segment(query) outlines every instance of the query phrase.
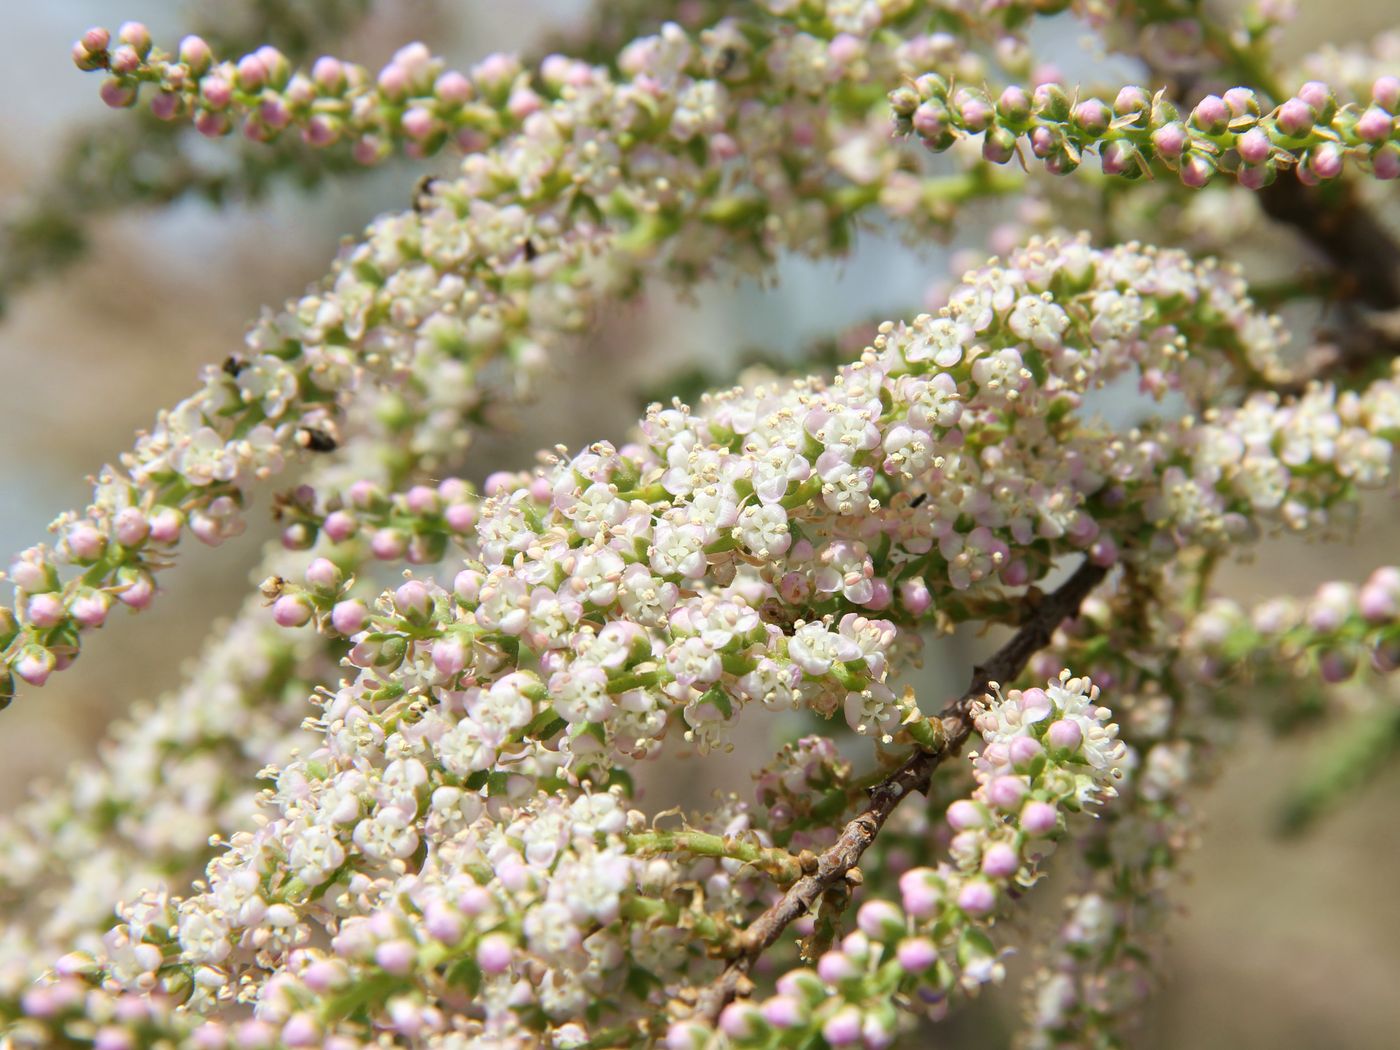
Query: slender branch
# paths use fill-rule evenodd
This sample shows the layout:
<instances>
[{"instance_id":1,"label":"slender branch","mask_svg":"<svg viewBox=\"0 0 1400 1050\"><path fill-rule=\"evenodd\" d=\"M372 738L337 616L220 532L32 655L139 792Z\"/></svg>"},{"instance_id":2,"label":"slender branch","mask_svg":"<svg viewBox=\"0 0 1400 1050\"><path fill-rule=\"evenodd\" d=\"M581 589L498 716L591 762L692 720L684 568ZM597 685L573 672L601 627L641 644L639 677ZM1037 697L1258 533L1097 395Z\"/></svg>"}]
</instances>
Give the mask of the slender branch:
<instances>
[{"instance_id":1,"label":"slender branch","mask_svg":"<svg viewBox=\"0 0 1400 1050\"><path fill-rule=\"evenodd\" d=\"M969 688L939 713L942 735L936 747L914 753L901 766L870 789L870 800L865 809L846 824L836 842L818 857L815 870L794 882L784 894L745 930L739 941L739 951L716 981L698 994L693 1015L714 1024L723 1009L747 983L747 974L758 957L778 939L793 921L810 911L826 892L848 877L896 807L908 794L927 791L933 771L946 758L955 755L972 731L971 706L983 698L994 683L1010 682L1021 672L1032 655L1047 644L1058 626L1077 612L1083 600L1106 575L1107 570L1086 560L1063 585L1046 597L1031 611L1026 622L986 663L975 667Z\"/></svg>"}]
</instances>

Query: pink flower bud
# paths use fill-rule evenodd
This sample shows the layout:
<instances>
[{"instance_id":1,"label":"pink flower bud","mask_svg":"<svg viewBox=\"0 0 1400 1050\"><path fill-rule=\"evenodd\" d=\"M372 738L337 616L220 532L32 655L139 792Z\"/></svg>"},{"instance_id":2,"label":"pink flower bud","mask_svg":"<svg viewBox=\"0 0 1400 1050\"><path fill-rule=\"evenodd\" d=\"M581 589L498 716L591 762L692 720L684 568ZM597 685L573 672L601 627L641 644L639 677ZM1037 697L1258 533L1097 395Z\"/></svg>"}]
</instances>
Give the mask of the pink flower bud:
<instances>
[{"instance_id":1,"label":"pink flower bud","mask_svg":"<svg viewBox=\"0 0 1400 1050\"><path fill-rule=\"evenodd\" d=\"M377 965L387 972L398 975L404 975L412 970L416 957L416 948L412 942L402 939L396 939L380 943L375 949L374 957Z\"/></svg>"},{"instance_id":2,"label":"pink flower bud","mask_svg":"<svg viewBox=\"0 0 1400 1050\"><path fill-rule=\"evenodd\" d=\"M918 576L901 582L900 587L900 600L905 609L913 616L920 616L932 606L932 597L924 580Z\"/></svg>"},{"instance_id":3,"label":"pink flower bud","mask_svg":"<svg viewBox=\"0 0 1400 1050\"><path fill-rule=\"evenodd\" d=\"M1046 738L1051 747L1065 751L1073 751L1078 749L1083 741L1083 731L1077 722L1067 719L1061 719L1052 723L1047 730Z\"/></svg>"},{"instance_id":4,"label":"pink flower bud","mask_svg":"<svg viewBox=\"0 0 1400 1050\"><path fill-rule=\"evenodd\" d=\"M315 558L308 567L305 574L305 581L309 587L321 591L332 592L339 588L344 578L343 573L333 562L325 558Z\"/></svg>"},{"instance_id":5,"label":"pink flower bud","mask_svg":"<svg viewBox=\"0 0 1400 1050\"><path fill-rule=\"evenodd\" d=\"M73 599L73 618L80 625L87 628L100 627L107 621L107 610L112 607L112 599L103 591L91 591Z\"/></svg>"},{"instance_id":6,"label":"pink flower bud","mask_svg":"<svg viewBox=\"0 0 1400 1050\"><path fill-rule=\"evenodd\" d=\"M336 543L344 542L354 536L357 530L357 523L355 517L343 510L336 510L327 515L322 526L322 531L331 542Z\"/></svg>"},{"instance_id":7,"label":"pink flower bud","mask_svg":"<svg viewBox=\"0 0 1400 1050\"><path fill-rule=\"evenodd\" d=\"M926 868L917 868L904 873L899 880L899 885L903 910L909 915L919 919L930 918L938 911L943 899L943 892L934 872Z\"/></svg>"},{"instance_id":8,"label":"pink flower bud","mask_svg":"<svg viewBox=\"0 0 1400 1050\"><path fill-rule=\"evenodd\" d=\"M394 597L395 605L401 616L414 619L426 619L433 606L432 596L424 583L418 580L409 580L396 589Z\"/></svg>"},{"instance_id":9,"label":"pink flower bud","mask_svg":"<svg viewBox=\"0 0 1400 1050\"><path fill-rule=\"evenodd\" d=\"M1202 153L1192 151L1185 156L1181 163L1178 174L1183 185L1195 189L1202 188L1208 183L1215 173L1216 169L1214 164L1209 157Z\"/></svg>"},{"instance_id":10,"label":"pink flower bud","mask_svg":"<svg viewBox=\"0 0 1400 1050\"><path fill-rule=\"evenodd\" d=\"M409 74L400 66L392 62L381 69L377 79L377 84L381 92L391 100L400 100L408 93L411 83Z\"/></svg>"},{"instance_id":11,"label":"pink flower bud","mask_svg":"<svg viewBox=\"0 0 1400 1050\"><path fill-rule=\"evenodd\" d=\"M1374 81L1371 91L1371 97L1374 103L1393 114L1400 110L1400 78L1392 75L1385 75Z\"/></svg>"},{"instance_id":12,"label":"pink flower bud","mask_svg":"<svg viewBox=\"0 0 1400 1050\"><path fill-rule=\"evenodd\" d=\"M336 58L329 56L322 56L317 59L313 65L311 73L312 80L321 91L332 95L339 94L345 86L346 76L343 64Z\"/></svg>"},{"instance_id":13,"label":"pink flower bud","mask_svg":"<svg viewBox=\"0 0 1400 1050\"><path fill-rule=\"evenodd\" d=\"M106 105L112 108L127 108L135 103L138 89L119 80L109 79L104 82L99 89L99 96Z\"/></svg>"},{"instance_id":14,"label":"pink flower bud","mask_svg":"<svg viewBox=\"0 0 1400 1050\"><path fill-rule=\"evenodd\" d=\"M1382 109L1376 106L1371 106L1358 118L1355 128L1357 135L1364 140L1370 142L1377 142L1385 139L1390 135L1394 127L1394 118Z\"/></svg>"},{"instance_id":15,"label":"pink flower bud","mask_svg":"<svg viewBox=\"0 0 1400 1050\"><path fill-rule=\"evenodd\" d=\"M118 38L121 43L130 47L143 57L150 51L152 41L149 30L144 24L133 21L122 23L118 30Z\"/></svg>"},{"instance_id":16,"label":"pink flower bud","mask_svg":"<svg viewBox=\"0 0 1400 1050\"><path fill-rule=\"evenodd\" d=\"M224 76L218 73L214 73L202 78L200 82L200 96L204 104L214 110L222 110L230 104L233 98L233 86Z\"/></svg>"},{"instance_id":17,"label":"pink flower bud","mask_svg":"<svg viewBox=\"0 0 1400 1050\"><path fill-rule=\"evenodd\" d=\"M448 506L444 512L444 518L449 528L454 532L461 534L468 533L475 524L477 517L477 510L474 504L468 503L455 503Z\"/></svg>"},{"instance_id":18,"label":"pink flower bud","mask_svg":"<svg viewBox=\"0 0 1400 1050\"><path fill-rule=\"evenodd\" d=\"M1382 180L1392 180L1400 178L1400 144L1389 142L1371 156L1372 173L1375 178Z\"/></svg>"},{"instance_id":19,"label":"pink flower bud","mask_svg":"<svg viewBox=\"0 0 1400 1050\"><path fill-rule=\"evenodd\" d=\"M1024 736L1013 739L1009 748L1010 758L1014 768L1022 770L1044 753L1044 747L1032 737Z\"/></svg>"},{"instance_id":20,"label":"pink flower bud","mask_svg":"<svg viewBox=\"0 0 1400 1050\"><path fill-rule=\"evenodd\" d=\"M124 546L130 547L138 545L145 540L150 531L150 525L145 516L138 508L128 507L118 512L113 522L115 536L118 542Z\"/></svg>"},{"instance_id":21,"label":"pink flower bud","mask_svg":"<svg viewBox=\"0 0 1400 1050\"><path fill-rule=\"evenodd\" d=\"M427 139L437 128L437 122L433 112L421 106L414 106L407 110L401 120L401 125L404 131L410 138L420 141Z\"/></svg>"},{"instance_id":22,"label":"pink flower bud","mask_svg":"<svg viewBox=\"0 0 1400 1050\"><path fill-rule=\"evenodd\" d=\"M1319 114L1325 113L1328 108L1334 104L1334 99L1331 91L1327 84L1319 81L1309 81L1302 86L1297 93L1297 97L1307 104L1314 111Z\"/></svg>"},{"instance_id":23,"label":"pink flower bud","mask_svg":"<svg viewBox=\"0 0 1400 1050\"><path fill-rule=\"evenodd\" d=\"M1310 169L1319 179L1326 180L1337 178L1341 174L1343 165L1343 154L1341 148L1336 143L1328 142L1320 145L1308 153L1306 163Z\"/></svg>"},{"instance_id":24,"label":"pink flower bud","mask_svg":"<svg viewBox=\"0 0 1400 1050\"><path fill-rule=\"evenodd\" d=\"M202 75L212 63L213 57L211 49L207 42L197 35L188 35L181 40L178 51L180 61L190 68L191 72L196 76Z\"/></svg>"},{"instance_id":25,"label":"pink flower bud","mask_svg":"<svg viewBox=\"0 0 1400 1050\"><path fill-rule=\"evenodd\" d=\"M23 648L13 666L16 674L28 684L38 687L43 685L55 668L56 661L52 652L40 646L32 645Z\"/></svg>"},{"instance_id":26,"label":"pink flower bud","mask_svg":"<svg viewBox=\"0 0 1400 1050\"><path fill-rule=\"evenodd\" d=\"M368 610L362 601L354 600L339 601L331 610L331 625L339 633L345 635L353 635L362 630L368 619Z\"/></svg>"},{"instance_id":27,"label":"pink flower bud","mask_svg":"<svg viewBox=\"0 0 1400 1050\"><path fill-rule=\"evenodd\" d=\"M992 878L1001 879L1008 878L1020 868L1020 856L1009 843L997 842L988 847L982 857L982 872Z\"/></svg>"},{"instance_id":28,"label":"pink flower bud","mask_svg":"<svg viewBox=\"0 0 1400 1050\"><path fill-rule=\"evenodd\" d=\"M71 527L66 537L68 548L75 560L86 562L94 561L102 556L106 546L106 536L91 524L83 522Z\"/></svg>"},{"instance_id":29,"label":"pink flower bud","mask_svg":"<svg viewBox=\"0 0 1400 1050\"><path fill-rule=\"evenodd\" d=\"M851 958L842 952L833 950L825 952L819 959L817 965L817 971L822 980L834 985L856 976L861 972Z\"/></svg>"},{"instance_id":30,"label":"pink flower bud","mask_svg":"<svg viewBox=\"0 0 1400 1050\"><path fill-rule=\"evenodd\" d=\"M800 1024L805 1014L805 1010L799 1000L789 995L778 995L769 998L760 1007L764 1019L771 1025L780 1029L792 1028Z\"/></svg>"},{"instance_id":31,"label":"pink flower bud","mask_svg":"<svg viewBox=\"0 0 1400 1050\"><path fill-rule=\"evenodd\" d=\"M372 554L380 560L394 560L401 559L407 551L408 541L407 536L400 530L393 528L380 528L374 533L371 539L370 546Z\"/></svg>"},{"instance_id":32,"label":"pink flower bud","mask_svg":"<svg viewBox=\"0 0 1400 1050\"><path fill-rule=\"evenodd\" d=\"M1026 803L1021 812L1020 823L1022 830L1033 836L1044 836L1054 831L1058 825L1057 811L1053 805L1042 801L1033 800Z\"/></svg>"},{"instance_id":33,"label":"pink flower bud","mask_svg":"<svg viewBox=\"0 0 1400 1050\"><path fill-rule=\"evenodd\" d=\"M462 671L466 665L467 657L466 650L461 640L455 637L444 637L435 641L432 647L432 658L435 668L442 674L446 676L454 675Z\"/></svg>"},{"instance_id":34,"label":"pink flower bud","mask_svg":"<svg viewBox=\"0 0 1400 1050\"><path fill-rule=\"evenodd\" d=\"M314 610L304 597L297 595L283 595L274 602L272 609L274 621L280 626L286 628L302 627L309 622Z\"/></svg>"},{"instance_id":35,"label":"pink flower bud","mask_svg":"<svg viewBox=\"0 0 1400 1050\"><path fill-rule=\"evenodd\" d=\"M157 507L150 518L149 538L156 543L172 543L178 540L184 521L184 516L178 509L167 507Z\"/></svg>"},{"instance_id":36,"label":"pink flower bud","mask_svg":"<svg viewBox=\"0 0 1400 1050\"><path fill-rule=\"evenodd\" d=\"M1241 158L1245 162L1252 165L1262 164L1272 155L1273 145L1267 133L1262 128L1256 127L1250 129L1240 136L1237 142L1237 148Z\"/></svg>"},{"instance_id":37,"label":"pink flower bud","mask_svg":"<svg viewBox=\"0 0 1400 1050\"><path fill-rule=\"evenodd\" d=\"M1194 125L1209 134L1218 134L1225 130L1232 115L1229 107L1223 99L1215 95L1207 95L1193 109L1191 119Z\"/></svg>"},{"instance_id":38,"label":"pink flower bud","mask_svg":"<svg viewBox=\"0 0 1400 1050\"><path fill-rule=\"evenodd\" d=\"M1152 132L1151 139L1154 147L1161 156L1172 158L1179 157L1189 143L1189 135L1184 125L1174 121L1164 125Z\"/></svg>"},{"instance_id":39,"label":"pink flower bud","mask_svg":"<svg viewBox=\"0 0 1400 1050\"><path fill-rule=\"evenodd\" d=\"M1017 808L1021 803L1028 789L1024 780L1016 776L999 776L988 783L986 790L988 800L999 809L1009 812Z\"/></svg>"},{"instance_id":40,"label":"pink flower bud","mask_svg":"<svg viewBox=\"0 0 1400 1050\"><path fill-rule=\"evenodd\" d=\"M268 78L268 71L256 54L248 54L239 60L236 67L236 78L238 87L245 91L255 91L263 87Z\"/></svg>"},{"instance_id":41,"label":"pink flower bud","mask_svg":"<svg viewBox=\"0 0 1400 1050\"><path fill-rule=\"evenodd\" d=\"M937 950L932 941L925 937L915 937L902 941L896 951L896 957L901 967L908 973L915 974L924 972L936 963L938 958Z\"/></svg>"},{"instance_id":42,"label":"pink flower bud","mask_svg":"<svg viewBox=\"0 0 1400 1050\"><path fill-rule=\"evenodd\" d=\"M1312 130L1316 121L1316 114L1311 106L1301 98L1292 98L1281 105L1276 112L1276 124L1284 134L1294 137L1302 137Z\"/></svg>"},{"instance_id":43,"label":"pink flower bud","mask_svg":"<svg viewBox=\"0 0 1400 1050\"><path fill-rule=\"evenodd\" d=\"M52 628L63 622L67 614L63 598L58 594L50 591L33 596L28 601L27 616L30 623L42 629Z\"/></svg>"},{"instance_id":44,"label":"pink flower bud","mask_svg":"<svg viewBox=\"0 0 1400 1050\"><path fill-rule=\"evenodd\" d=\"M281 1031L281 1038L284 1044L293 1047L314 1046L322 1040L319 1026L312 1014L305 1012L297 1012L286 1022Z\"/></svg>"},{"instance_id":45,"label":"pink flower bud","mask_svg":"<svg viewBox=\"0 0 1400 1050\"><path fill-rule=\"evenodd\" d=\"M984 826L987 821L986 814L978 804L968 799L959 799L951 804L947 810L947 820L950 826L956 830L965 830Z\"/></svg>"},{"instance_id":46,"label":"pink flower bud","mask_svg":"<svg viewBox=\"0 0 1400 1050\"><path fill-rule=\"evenodd\" d=\"M747 1001L738 1001L728 1004L719 1017L719 1030L732 1039L739 1040L756 1037L761 1031L763 1022L761 1013L755 1005Z\"/></svg>"},{"instance_id":47,"label":"pink flower bud","mask_svg":"<svg viewBox=\"0 0 1400 1050\"><path fill-rule=\"evenodd\" d=\"M862 1017L859 1011L854 1007L847 1005L830 1017L823 1026L822 1035L829 1046L836 1047L850 1046L860 1042Z\"/></svg>"},{"instance_id":48,"label":"pink flower bud","mask_svg":"<svg viewBox=\"0 0 1400 1050\"><path fill-rule=\"evenodd\" d=\"M117 599L132 609L140 610L148 607L153 599L155 592L155 582L150 574L142 570L122 569L117 577L120 588L116 593Z\"/></svg>"},{"instance_id":49,"label":"pink flower bud","mask_svg":"<svg viewBox=\"0 0 1400 1050\"><path fill-rule=\"evenodd\" d=\"M489 975L497 975L506 972L510 967L514 950L511 942L505 935L498 933L491 933L482 938L476 953L476 960L483 972Z\"/></svg>"},{"instance_id":50,"label":"pink flower bud","mask_svg":"<svg viewBox=\"0 0 1400 1050\"><path fill-rule=\"evenodd\" d=\"M424 915L424 925L430 935L446 944L454 944L462 938L465 928L461 917L452 909L440 901L433 901L426 909Z\"/></svg>"},{"instance_id":51,"label":"pink flower bud","mask_svg":"<svg viewBox=\"0 0 1400 1050\"><path fill-rule=\"evenodd\" d=\"M94 54L106 50L110 42L110 34L107 29L100 27L93 27L85 31L80 40L81 45L86 52Z\"/></svg>"},{"instance_id":52,"label":"pink flower bud","mask_svg":"<svg viewBox=\"0 0 1400 1050\"><path fill-rule=\"evenodd\" d=\"M877 941L885 941L904 933L905 923L904 917L898 908L890 902L882 900L871 900L862 905L857 914L857 926L867 937Z\"/></svg>"},{"instance_id":53,"label":"pink flower bud","mask_svg":"<svg viewBox=\"0 0 1400 1050\"><path fill-rule=\"evenodd\" d=\"M966 883L959 892L957 900L959 908L971 916L978 917L989 914L995 907L997 896L995 888L989 883L977 878Z\"/></svg>"}]
</instances>

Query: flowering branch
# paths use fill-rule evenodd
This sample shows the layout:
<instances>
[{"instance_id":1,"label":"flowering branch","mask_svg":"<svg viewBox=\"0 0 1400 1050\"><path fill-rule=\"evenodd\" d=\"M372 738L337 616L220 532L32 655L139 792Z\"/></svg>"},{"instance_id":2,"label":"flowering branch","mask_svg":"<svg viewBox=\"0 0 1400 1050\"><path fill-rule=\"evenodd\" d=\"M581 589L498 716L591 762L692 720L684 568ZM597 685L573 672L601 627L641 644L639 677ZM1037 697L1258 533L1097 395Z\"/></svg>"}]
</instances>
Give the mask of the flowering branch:
<instances>
[{"instance_id":1,"label":"flowering branch","mask_svg":"<svg viewBox=\"0 0 1400 1050\"><path fill-rule=\"evenodd\" d=\"M814 868L787 888L782 897L742 932L740 954L729 962L720 978L699 993L694 1010L695 1016L714 1024L727 1004L745 988L747 974L760 955L774 944L793 921L804 915L832 888L849 877L865 851L872 845L891 813L911 793L927 793L931 776L940 763L957 753L973 729L972 708L1000 683L1014 681L1034 653L1047 644L1060 622L1073 617L1083 601L1106 574L1107 569L1086 560L1061 586L1030 607L1025 624L984 663L975 668L969 689L921 727L921 748L870 789L870 801L866 808L844 826L835 844L820 854Z\"/></svg>"}]
</instances>

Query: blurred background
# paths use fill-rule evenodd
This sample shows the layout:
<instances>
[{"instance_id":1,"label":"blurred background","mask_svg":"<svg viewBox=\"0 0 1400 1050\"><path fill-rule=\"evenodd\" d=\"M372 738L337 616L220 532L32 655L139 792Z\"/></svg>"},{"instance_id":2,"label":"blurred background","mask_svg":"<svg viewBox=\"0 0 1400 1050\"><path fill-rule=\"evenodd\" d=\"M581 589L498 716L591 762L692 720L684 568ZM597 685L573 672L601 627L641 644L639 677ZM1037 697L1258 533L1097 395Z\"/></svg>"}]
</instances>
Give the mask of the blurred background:
<instances>
[{"instance_id":1,"label":"blurred background","mask_svg":"<svg viewBox=\"0 0 1400 1050\"><path fill-rule=\"evenodd\" d=\"M339 241L381 210L406 207L418 169L391 165L370 175L326 180L308 195L282 185L261 201L223 208L192 201L161 209L126 208L83 229L92 246L77 264L15 293L0 324L0 445L0 547L6 554L41 539L54 513L86 503L89 475L131 444L133 433L193 389L198 367L239 347L246 322L322 275ZM1393 769L1301 839L1281 839L1274 831L1287 786L1314 757L1312 737L1277 742L1248 730L1214 786L1201 794L1202 836L1165 953L1166 984L1153 1003L1139 1041L1144 1047L1378 1048L1400 1046L1400 770ZM691 302L662 287L612 316L583 353L558 361L539 410L521 413L514 432L478 446L467 474L530 464L534 448L622 437L644 402L690 365L732 375L741 354L754 346L792 355L810 339L871 318L916 313L930 282L946 275L948 248L916 252L871 235L842 263L790 262L774 288L726 285L696 290ZM142 616L115 615L75 667L0 715L0 806L11 806L94 748L107 722L131 701L173 688L214 621L237 610L270 527L255 505L248 534L214 551L187 544L162 600ZM44 178L75 128L101 122L111 136L122 136L132 116L107 110L97 98L98 80L74 70L67 49L86 26L140 19L167 46L186 31L201 4L176 0L3 0L8 45L0 82L0 214ZM373 16L349 36L339 53L376 68L399 45L420 37L460 68L494 49L529 49L548 30L580 20L586 7L578 0L379 0ZM1400 561L1394 500L1373 505L1361 543L1349 548L1275 543L1222 577L1222 588L1239 598L1308 593L1323 578L1360 578L1378 563ZM1285 54L1366 37L1398 19L1394 0L1304 4L1284 43ZM1014 1030L1020 971L1013 959L1008 985L938 1029L934 1045L1002 1048ZM979 642L955 638L929 651L920 690L929 697L960 689ZM757 739L752 753L691 764L698 798L720 787L747 793L747 773L774 741ZM1041 47L1074 79L1081 71L1132 70L1083 50L1078 26L1056 19ZM965 246L980 246L999 215L984 211L964 221ZM218 0L227 9L254 0Z\"/></svg>"}]
</instances>

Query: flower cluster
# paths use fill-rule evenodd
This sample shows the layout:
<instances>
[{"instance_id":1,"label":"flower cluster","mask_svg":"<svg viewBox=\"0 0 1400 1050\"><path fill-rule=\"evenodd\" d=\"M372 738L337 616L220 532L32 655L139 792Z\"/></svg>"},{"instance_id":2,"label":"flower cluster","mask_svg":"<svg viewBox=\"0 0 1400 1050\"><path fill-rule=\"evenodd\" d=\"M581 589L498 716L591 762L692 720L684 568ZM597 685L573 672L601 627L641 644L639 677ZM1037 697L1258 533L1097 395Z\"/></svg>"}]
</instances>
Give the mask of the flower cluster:
<instances>
[{"instance_id":1,"label":"flower cluster","mask_svg":"<svg viewBox=\"0 0 1400 1050\"><path fill-rule=\"evenodd\" d=\"M991 697L973 713L982 748L972 756L977 790L947 807L946 822L952 833L950 859L935 867L912 867L899 878L900 902L871 898L858 907L855 929L817 959L815 967L792 970L778 980L775 994L761 1002L736 1001L720 1017L719 1030L732 1046L803 1046L818 1038L831 1047L891 1045L902 1023L893 1002L907 1003L936 1015L946 1010L948 997L957 991L970 992L1002 975L1000 956L985 929L1010 897L1038 882L1040 864L1065 829L1066 814L1113 797L1126 752L1092 682L1065 672L1046 686ZM700 1050L710 1044L708 1031L688 1021L672 1027L666 1044L676 1050Z\"/></svg>"},{"instance_id":2,"label":"flower cluster","mask_svg":"<svg viewBox=\"0 0 1400 1050\"><path fill-rule=\"evenodd\" d=\"M139 23L83 34L74 61L109 74L102 97L124 108L151 94L148 118L288 151L295 141L362 163L460 148L456 174L420 185L413 210L377 219L316 287L261 318L235 353L99 477L93 503L13 560L14 609L0 609L0 701L64 668L116 604L145 608L186 530L212 546L238 533L253 489L303 454L315 461L303 484L273 500L281 542L263 561L261 587L182 689L118 726L102 759L0 825L0 1041L20 1047L431 1047L880 1047L1003 975L1005 919L1064 842L1081 870L1031 982L1028 1046L1111 1045L1150 981L1151 945L1194 822L1188 790L1204 782L1250 684L1272 686L1293 715L1321 693L1363 730L1305 800L1315 810L1380 762L1400 715L1332 689L1400 665L1400 570L1246 610L1210 595L1215 564L1276 531L1336 537L1353 524L1364 492L1389 485L1400 428L1400 365L1362 357L1341 389L1249 293L1241 267L1166 246L997 230L996 256L972 267L924 313L872 326L844 368L655 403L627 438L540 454L536 467L466 482L454 460L602 310L660 274L686 284L722 272L771 276L782 252L841 255L866 217L890 219L913 240L948 231L961 205L1023 186L997 170L1021 145L1062 173L1096 150L1110 176L1173 171L1192 189L1224 170L1257 189L1291 166L1304 183L1400 174L1396 78L1371 67L1354 102L1313 81L1285 100L1262 67L1276 12L1224 31L1184 3L765 0L760 4L628 5L570 58L488 56L462 75L410 44L377 73L327 57L298 72L284 51L186 39L165 53ZM1072 8L1116 48L1130 40L1151 73L1256 82L1177 110L1162 84L1072 101L1022 37L1030 18ZM1268 216L1310 236L1370 310L1388 303L1384 263L1400 253L1342 181L1319 194L1285 181L1259 197ZM722 792L707 810L644 811L650 762L735 748L772 712L804 734L758 771L752 798ZM1014 632L938 714L902 681L927 635L966 624ZM949 176L925 174L926 157L889 136L891 104L898 129L941 151L981 134L984 153ZM1051 229L1064 195L1021 210L1026 226ZM1187 193L1164 187L1142 214L1164 214ZM1106 422L1095 409L1135 387L1133 403ZM973 85L1008 79L1040 84L991 96ZM1321 212L1288 213L1287 186ZM403 572L376 595L376 562Z\"/></svg>"},{"instance_id":3,"label":"flower cluster","mask_svg":"<svg viewBox=\"0 0 1400 1050\"><path fill-rule=\"evenodd\" d=\"M890 95L899 133L916 135L928 149L942 152L964 137L982 135L982 157L1000 165L1019 155L1021 140L1052 174L1067 174L1080 166L1086 153L1098 152L1103 174L1133 178L1149 175L1158 164L1176 173L1186 187L1201 188L1218 172L1233 174L1241 185L1256 190L1271 183L1282 169L1294 168L1299 179L1309 184L1341 177L1348 157L1379 180L1400 178L1400 78L1382 75L1371 85L1369 104L1339 103L1330 86L1317 80L1304 84L1296 95L1271 108L1253 89L1239 87L1201 99L1186 115L1163 95L1138 86L1125 86L1112 101L1070 94L1056 82L1041 83L1031 90L1010 85L994 99L981 87L960 85L937 73L928 73Z\"/></svg>"},{"instance_id":4,"label":"flower cluster","mask_svg":"<svg viewBox=\"0 0 1400 1050\"><path fill-rule=\"evenodd\" d=\"M284 54L267 45L235 61L218 61L209 44L197 35L184 38L173 56L153 47L148 29L139 23L125 23L118 31L116 48L107 29L90 29L74 47L74 61L81 69L111 72L100 93L108 105L120 108L136 105L143 84L156 87L150 109L161 120L191 119L201 133L214 138L231 133L240 119L244 136L257 141L271 141L290 129L297 129L304 143L320 149L348 141L353 158L361 164L377 164L398 146L413 156L428 156L450 141L468 152L493 141L548 103L534 91L519 61L498 53L480 64L468 75L449 70L420 43L401 49L376 76L360 66L323 55L307 72L294 71ZM590 77L588 68L559 57L542 67L542 81L555 93Z\"/></svg>"}]
</instances>

